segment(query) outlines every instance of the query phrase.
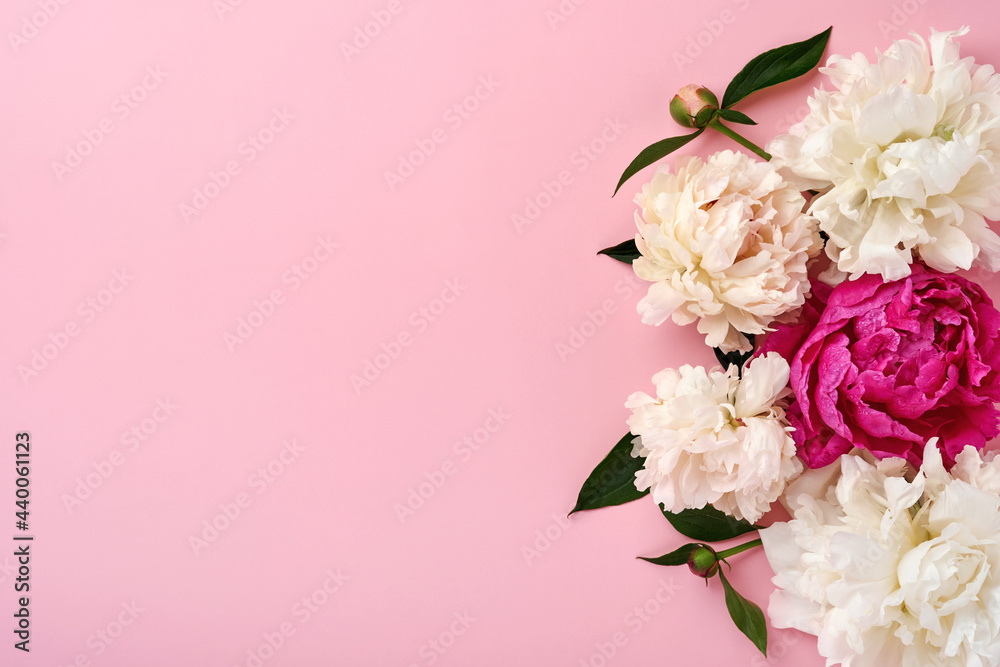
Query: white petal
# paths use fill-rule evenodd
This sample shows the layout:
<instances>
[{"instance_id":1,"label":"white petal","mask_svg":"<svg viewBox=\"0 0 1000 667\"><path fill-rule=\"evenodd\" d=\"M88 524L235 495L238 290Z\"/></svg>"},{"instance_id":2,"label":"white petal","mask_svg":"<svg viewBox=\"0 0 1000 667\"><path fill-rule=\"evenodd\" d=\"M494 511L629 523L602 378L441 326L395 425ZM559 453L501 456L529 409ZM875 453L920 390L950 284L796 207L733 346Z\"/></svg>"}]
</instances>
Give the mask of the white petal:
<instances>
[{"instance_id":1,"label":"white petal","mask_svg":"<svg viewBox=\"0 0 1000 667\"><path fill-rule=\"evenodd\" d=\"M788 362L775 352L770 352L763 356L752 359L745 369L736 394L735 403L737 417L743 418L752 417L769 411L775 401L785 390L788 384L790 370Z\"/></svg>"},{"instance_id":2,"label":"white petal","mask_svg":"<svg viewBox=\"0 0 1000 667\"><path fill-rule=\"evenodd\" d=\"M657 282L651 285L646 296L637 303L637 311L643 323L657 326L665 322L686 300L666 282Z\"/></svg>"},{"instance_id":3,"label":"white petal","mask_svg":"<svg viewBox=\"0 0 1000 667\"><path fill-rule=\"evenodd\" d=\"M877 94L866 101L857 120L857 131L860 139L867 142L884 145L889 144L905 133L910 133L920 136L926 136L932 134L937 118L937 109L933 99L925 95L919 95L905 87L896 87L888 92Z\"/></svg>"}]
</instances>

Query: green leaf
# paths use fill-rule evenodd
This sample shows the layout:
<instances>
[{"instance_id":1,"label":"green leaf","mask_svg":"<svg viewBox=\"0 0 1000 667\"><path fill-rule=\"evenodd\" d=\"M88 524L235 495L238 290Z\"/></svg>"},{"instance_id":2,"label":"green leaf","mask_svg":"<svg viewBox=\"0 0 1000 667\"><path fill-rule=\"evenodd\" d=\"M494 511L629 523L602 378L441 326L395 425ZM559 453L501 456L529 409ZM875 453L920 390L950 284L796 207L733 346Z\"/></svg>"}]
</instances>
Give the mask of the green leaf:
<instances>
[{"instance_id":1,"label":"green leaf","mask_svg":"<svg viewBox=\"0 0 1000 667\"><path fill-rule=\"evenodd\" d=\"M718 109L709 106L707 106L698 112L694 119L694 126L698 128L706 126L713 117L718 113Z\"/></svg>"},{"instance_id":2,"label":"green leaf","mask_svg":"<svg viewBox=\"0 0 1000 667\"><path fill-rule=\"evenodd\" d=\"M757 123L741 112L733 109L725 109L720 111L719 115L725 120L741 124L752 125L757 125Z\"/></svg>"},{"instance_id":3,"label":"green leaf","mask_svg":"<svg viewBox=\"0 0 1000 667\"><path fill-rule=\"evenodd\" d=\"M599 251L598 254L603 254L622 262L630 264L637 258L641 256L634 239L630 239L619 244Z\"/></svg>"},{"instance_id":4,"label":"green leaf","mask_svg":"<svg viewBox=\"0 0 1000 667\"><path fill-rule=\"evenodd\" d=\"M766 52L752 59L730 82L723 97L722 108L727 109L754 92L798 77L808 72L818 65L830 36L832 27L821 33L801 42L786 45Z\"/></svg>"},{"instance_id":5,"label":"green leaf","mask_svg":"<svg viewBox=\"0 0 1000 667\"><path fill-rule=\"evenodd\" d=\"M740 520L725 514L708 504L703 509L687 509L677 513L671 513L661 509L664 515L675 529L683 535L692 539L708 542L715 542L727 540L757 530L758 527L744 520Z\"/></svg>"},{"instance_id":6,"label":"green leaf","mask_svg":"<svg viewBox=\"0 0 1000 667\"><path fill-rule=\"evenodd\" d=\"M644 149L640 153L629 165L624 172L615 189L614 195L628 179L642 169L652 164L673 152L681 148L703 132L704 127L691 134L665 139L651 145Z\"/></svg>"},{"instance_id":7,"label":"green leaf","mask_svg":"<svg viewBox=\"0 0 1000 667\"><path fill-rule=\"evenodd\" d=\"M719 348L713 348L716 358L724 370L728 370L730 366L736 366L741 375L743 367L746 363L754 354L754 349L747 352L734 351L727 353L722 352ZM751 334L744 334L753 348L755 343L755 336Z\"/></svg>"},{"instance_id":8,"label":"green leaf","mask_svg":"<svg viewBox=\"0 0 1000 667\"><path fill-rule=\"evenodd\" d=\"M731 617L735 624L757 647L766 658L767 642L767 628L764 614L758 605L740 595L732 586L726 578L722 568L720 568L719 572L725 592L726 605Z\"/></svg>"},{"instance_id":9,"label":"green leaf","mask_svg":"<svg viewBox=\"0 0 1000 667\"><path fill-rule=\"evenodd\" d=\"M655 558L639 557L640 559L657 565L666 566L675 566L687 564L689 558L692 551L701 544L696 543L689 543L665 555Z\"/></svg>"},{"instance_id":10,"label":"green leaf","mask_svg":"<svg viewBox=\"0 0 1000 667\"><path fill-rule=\"evenodd\" d=\"M576 505L570 513L627 503L647 495L650 490L638 491L635 486L635 473L643 468L644 461L642 457L632 458L632 442L635 436L628 432L595 468L581 488Z\"/></svg>"}]
</instances>

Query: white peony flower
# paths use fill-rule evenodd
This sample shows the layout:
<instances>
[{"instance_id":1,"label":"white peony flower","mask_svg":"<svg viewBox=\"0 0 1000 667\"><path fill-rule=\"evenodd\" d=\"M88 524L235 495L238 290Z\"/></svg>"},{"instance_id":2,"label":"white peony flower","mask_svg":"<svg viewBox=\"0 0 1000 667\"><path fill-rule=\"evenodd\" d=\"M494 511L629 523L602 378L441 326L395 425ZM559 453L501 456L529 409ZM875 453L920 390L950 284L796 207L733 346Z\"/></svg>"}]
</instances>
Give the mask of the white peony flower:
<instances>
[{"instance_id":1,"label":"white peony flower","mask_svg":"<svg viewBox=\"0 0 1000 667\"><path fill-rule=\"evenodd\" d=\"M915 254L927 265L944 273L969 268L975 263L994 271L1000 269L1000 239L984 221L1000 217L1000 77L990 65L976 65L972 58L960 59L957 38L969 29L950 32L932 32L929 45L919 38L897 41L871 64L862 53L848 58L833 55L821 70L830 77L834 91L817 90L809 100L810 111L807 117L767 145L773 163L798 187L820 191L808 209L828 236L827 253L834 262L832 275L857 277L865 273L880 273L887 282L906 277Z\"/></svg>"},{"instance_id":2,"label":"white peony flower","mask_svg":"<svg viewBox=\"0 0 1000 667\"><path fill-rule=\"evenodd\" d=\"M951 474L945 471L935 438L925 448L922 469L908 482L904 459L887 459L873 464L851 454L840 457L840 479L819 499L803 493L788 497L794 520L761 530L761 537L778 589L772 594L768 612L774 628L795 628L818 636L818 649L830 665L840 664L850 667L897 665L904 667L986 667L1000 662L1000 461L990 456L984 461L971 445L960 454Z\"/></svg>"},{"instance_id":3,"label":"white peony flower","mask_svg":"<svg viewBox=\"0 0 1000 667\"><path fill-rule=\"evenodd\" d=\"M699 509L711 504L717 509L736 518L756 522L783 491L788 480L802 471L782 408L775 404L788 393L789 364L775 352L749 361L740 380L735 367L726 372L685 365L678 370L667 369L654 376L656 398L640 392L631 395L625 405L634 411L628 422L632 434L636 435L632 455L645 457L644 469L636 474L636 487L640 490L651 489L652 498L669 512L677 512L689 508Z\"/></svg>"},{"instance_id":4,"label":"white peony flower","mask_svg":"<svg viewBox=\"0 0 1000 667\"><path fill-rule=\"evenodd\" d=\"M676 159L676 173L663 166L635 199L642 211L635 214L639 232L635 241L642 256L632 263L637 276L654 283L637 307L644 324L660 325L670 316L678 324L689 324L698 319L698 331L706 335L707 345L728 351L752 349L743 334L763 334L772 320L801 306L808 294L807 260L818 253L821 245L815 220L802 213L806 203L799 190L786 183L773 166L740 153L725 150L705 160L689 156Z\"/></svg>"}]
</instances>

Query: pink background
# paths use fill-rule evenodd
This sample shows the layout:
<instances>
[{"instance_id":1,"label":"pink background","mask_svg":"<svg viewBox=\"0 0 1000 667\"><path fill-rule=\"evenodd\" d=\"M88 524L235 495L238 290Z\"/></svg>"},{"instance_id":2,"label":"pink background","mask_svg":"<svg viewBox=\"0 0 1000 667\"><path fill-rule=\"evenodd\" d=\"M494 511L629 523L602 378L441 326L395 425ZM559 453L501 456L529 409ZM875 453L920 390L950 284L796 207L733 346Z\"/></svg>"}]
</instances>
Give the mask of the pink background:
<instances>
[{"instance_id":1,"label":"pink background","mask_svg":"<svg viewBox=\"0 0 1000 667\"><path fill-rule=\"evenodd\" d=\"M861 0L823 4L750 0L590 2L550 0L505 2L182 0L156 4L106 0L7 0L1 10L0 302L3 310L0 500L0 665L424 666L576 665L821 665L812 637L773 632L768 662L729 624L717 581L708 590L687 572L635 561L682 544L650 501L564 518L589 471L625 431L623 400L663 367L714 361L693 328L643 326L633 311L642 289L624 266L594 253L631 236L635 179L613 200L613 184L638 149L678 131L666 113L674 90L693 81L722 92L728 79L754 54L835 26L828 53L873 52L906 32L974 25L962 51L982 62L1000 63L995 3ZM32 436L32 652L13 650L14 433ZM742 104L761 124L746 133L762 144L799 117L816 74ZM744 594L766 606L771 574L760 551L741 556L731 580ZM343 50L375 16L385 24L355 52ZM412 173L390 184L385 175L422 146ZM701 155L729 145L712 137L691 149Z\"/></svg>"}]
</instances>

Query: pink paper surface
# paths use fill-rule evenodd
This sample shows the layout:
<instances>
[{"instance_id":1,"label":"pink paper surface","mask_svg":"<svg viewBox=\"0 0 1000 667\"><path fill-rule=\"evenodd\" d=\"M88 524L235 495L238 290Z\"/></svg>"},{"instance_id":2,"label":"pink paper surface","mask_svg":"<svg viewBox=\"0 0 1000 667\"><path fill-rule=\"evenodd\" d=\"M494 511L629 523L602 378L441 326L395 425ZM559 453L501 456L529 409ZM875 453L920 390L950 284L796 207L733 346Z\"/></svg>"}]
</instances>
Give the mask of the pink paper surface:
<instances>
[{"instance_id":1,"label":"pink paper surface","mask_svg":"<svg viewBox=\"0 0 1000 667\"><path fill-rule=\"evenodd\" d=\"M708 588L686 572L634 560L667 552L682 543L650 501L565 518L586 475L625 431L623 400L665 366L715 363L694 328L642 326L634 308L645 288L624 266L594 253L634 235L632 195L648 171L610 198L619 174L642 147L676 132L666 105L677 88L692 81L717 90L754 54L835 26L828 53L873 52L912 31L972 26L962 53L1000 64L996 3L863 0L816 4L790 0L468 2L188 0L152 4L111 0L8 0L1 9L0 303L4 310L0 422L7 463L0 472L0 664L52 666L386 666L821 665L812 636L773 630L767 661L729 622L718 581ZM803 115L806 95L823 78L814 73L740 105L761 124L745 133L762 144ZM15 650L15 534L31 534L30 654ZM14 437L31 433L30 530L15 530ZM738 557L733 585L766 608L771 573L760 550ZM690 147L702 155L731 145L714 136Z\"/></svg>"}]
</instances>

